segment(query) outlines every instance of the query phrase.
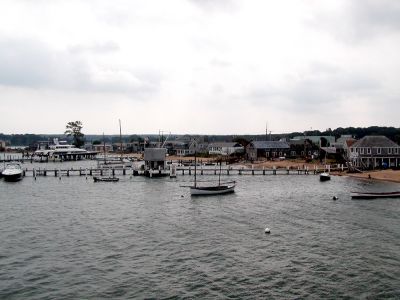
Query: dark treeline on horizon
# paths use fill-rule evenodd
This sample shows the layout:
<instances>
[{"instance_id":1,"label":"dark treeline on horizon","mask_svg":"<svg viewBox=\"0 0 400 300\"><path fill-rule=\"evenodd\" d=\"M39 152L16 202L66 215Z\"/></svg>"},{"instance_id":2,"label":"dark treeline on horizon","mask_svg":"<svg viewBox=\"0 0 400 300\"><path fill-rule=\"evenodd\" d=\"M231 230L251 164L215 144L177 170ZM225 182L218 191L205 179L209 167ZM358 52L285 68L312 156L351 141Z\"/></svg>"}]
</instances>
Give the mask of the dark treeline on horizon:
<instances>
[{"instance_id":1,"label":"dark treeline on horizon","mask_svg":"<svg viewBox=\"0 0 400 300\"><path fill-rule=\"evenodd\" d=\"M249 141L254 140L278 140L282 138L290 139L296 136L315 136L319 135L340 137L342 135L351 135L357 139L361 138L368 135L383 135L397 143L400 144L400 128L390 127L371 126L365 128L357 127L337 128L333 130L330 128L324 131L314 130L310 131L286 133L282 134L269 134L266 138L266 134L250 135L198 135L194 134L190 135L186 134L175 134L170 136L168 140L175 140L176 138L189 137L201 137L206 142L236 141L241 139ZM11 146L27 146L32 145L39 141L50 141L54 138L59 138L59 140L66 140L71 143L73 138L67 137L63 134L43 134L39 135L35 134L6 134L0 133L0 140L9 142ZM105 135L103 140L103 135L91 135L89 134L84 136L86 142L94 143L117 143L121 141L119 135ZM144 141L146 138L151 141L159 141L160 137L158 134L135 134L131 135L122 135L122 142ZM167 137L164 135L163 140Z\"/></svg>"}]
</instances>

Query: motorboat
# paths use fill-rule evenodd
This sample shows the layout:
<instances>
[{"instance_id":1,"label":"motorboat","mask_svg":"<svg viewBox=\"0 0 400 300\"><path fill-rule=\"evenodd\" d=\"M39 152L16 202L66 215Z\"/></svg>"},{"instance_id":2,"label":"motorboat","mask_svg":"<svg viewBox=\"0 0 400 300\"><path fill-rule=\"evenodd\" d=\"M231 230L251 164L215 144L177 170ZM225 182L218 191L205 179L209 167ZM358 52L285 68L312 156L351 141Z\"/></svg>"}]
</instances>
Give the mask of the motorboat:
<instances>
[{"instance_id":1,"label":"motorboat","mask_svg":"<svg viewBox=\"0 0 400 300\"><path fill-rule=\"evenodd\" d=\"M400 198L400 191L395 191L397 192L351 192L351 198L354 199L367 199L386 198Z\"/></svg>"},{"instance_id":2,"label":"motorboat","mask_svg":"<svg viewBox=\"0 0 400 300\"><path fill-rule=\"evenodd\" d=\"M320 174L320 181L327 181L331 179L330 174L326 172L324 172Z\"/></svg>"},{"instance_id":3,"label":"motorboat","mask_svg":"<svg viewBox=\"0 0 400 300\"><path fill-rule=\"evenodd\" d=\"M23 172L22 168L19 163L8 163L2 173L2 176L6 182L7 181L13 182L21 180L23 177Z\"/></svg>"},{"instance_id":4,"label":"motorboat","mask_svg":"<svg viewBox=\"0 0 400 300\"><path fill-rule=\"evenodd\" d=\"M59 141L56 137L53 141L54 144L53 144L48 147L50 149L39 149L34 152L35 157L42 157L44 156L58 158L61 156L70 155L83 154L87 153L87 150L83 149L77 148L73 145L69 144L65 141Z\"/></svg>"}]
</instances>

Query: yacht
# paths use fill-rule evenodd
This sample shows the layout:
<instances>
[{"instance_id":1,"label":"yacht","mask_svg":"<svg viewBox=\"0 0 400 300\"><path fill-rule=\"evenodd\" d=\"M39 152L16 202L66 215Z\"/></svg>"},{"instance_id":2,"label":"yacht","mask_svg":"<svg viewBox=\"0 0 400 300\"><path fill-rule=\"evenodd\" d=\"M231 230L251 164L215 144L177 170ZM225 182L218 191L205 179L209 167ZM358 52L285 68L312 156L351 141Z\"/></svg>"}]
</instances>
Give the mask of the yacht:
<instances>
[{"instance_id":1,"label":"yacht","mask_svg":"<svg viewBox=\"0 0 400 300\"><path fill-rule=\"evenodd\" d=\"M56 138L53 140L54 144L49 146L49 149L39 149L35 151L35 156L48 156L56 158L58 158L61 156L75 154L83 154L87 153L87 150L77 148L73 145L69 144L65 141L60 141Z\"/></svg>"}]
</instances>

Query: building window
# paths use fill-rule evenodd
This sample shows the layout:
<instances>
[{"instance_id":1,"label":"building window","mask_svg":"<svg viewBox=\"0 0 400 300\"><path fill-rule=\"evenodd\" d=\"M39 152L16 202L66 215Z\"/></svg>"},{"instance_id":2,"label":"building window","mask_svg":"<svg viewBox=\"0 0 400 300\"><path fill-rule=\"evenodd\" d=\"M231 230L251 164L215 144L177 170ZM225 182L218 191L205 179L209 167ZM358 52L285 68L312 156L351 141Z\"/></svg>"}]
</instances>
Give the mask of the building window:
<instances>
[{"instance_id":1,"label":"building window","mask_svg":"<svg viewBox=\"0 0 400 300\"><path fill-rule=\"evenodd\" d=\"M371 148L367 148L367 154L371 154Z\"/></svg>"},{"instance_id":2,"label":"building window","mask_svg":"<svg viewBox=\"0 0 400 300\"><path fill-rule=\"evenodd\" d=\"M296 156L296 152L295 151L291 151L291 156Z\"/></svg>"},{"instance_id":3,"label":"building window","mask_svg":"<svg viewBox=\"0 0 400 300\"><path fill-rule=\"evenodd\" d=\"M277 153L278 152L273 151L275 152L272 152L272 156L275 157L276 157Z\"/></svg>"},{"instance_id":4,"label":"building window","mask_svg":"<svg viewBox=\"0 0 400 300\"><path fill-rule=\"evenodd\" d=\"M268 156L269 158L270 154L267 150L266 155L267 158Z\"/></svg>"},{"instance_id":5,"label":"building window","mask_svg":"<svg viewBox=\"0 0 400 300\"><path fill-rule=\"evenodd\" d=\"M282 152L279 152L279 156L282 157Z\"/></svg>"},{"instance_id":6,"label":"building window","mask_svg":"<svg viewBox=\"0 0 400 300\"><path fill-rule=\"evenodd\" d=\"M364 148L360 148L360 154L364 154Z\"/></svg>"},{"instance_id":7,"label":"building window","mask_svg":"<svg viewBox=\"0 0 400 300\"><path fill-rule=\"evenodd\" d=\"M388 154L392 154L392 148L388 148Z\"/></svg>"},{"instance_id":8,"label":"building window","mask_svg":"<svg viewBox=\"0 0 400 300\"><path fill-rule=\"evenodd\" d=\"M377 154L381 154L381 148L377 148Z\"/></svg>"},{"instance_id":9,"label":"building window","mask_svg":"<svg viewBox=\"0 0 400 300\"><path fill-rule=\"evenodd\" d=\"M398 154L398 148L395 148L395 154Z\"/></svg>"}]
</instances>

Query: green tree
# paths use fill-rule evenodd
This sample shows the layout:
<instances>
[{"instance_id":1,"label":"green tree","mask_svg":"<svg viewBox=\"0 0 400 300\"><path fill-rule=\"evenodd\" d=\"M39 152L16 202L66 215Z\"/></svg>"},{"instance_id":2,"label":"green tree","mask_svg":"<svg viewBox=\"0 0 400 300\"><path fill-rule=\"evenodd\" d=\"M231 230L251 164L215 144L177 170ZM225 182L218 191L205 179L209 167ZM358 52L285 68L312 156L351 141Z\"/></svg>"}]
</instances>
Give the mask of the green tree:
<instances>
[{"instance_id":1,"label":"green tree","mask_svg":"<svg viewBox=\"0 0 400 300\"><path fill-rule=\"evenodd\" d=\"M73 137L73 144L78 148L84 145L84 135L81 131L83 127L82 122L80 121L70 121L72 122L68 122L66 126L66 130L64 134L67 136L69 136Z\"/></svg>"}]
</instances>

